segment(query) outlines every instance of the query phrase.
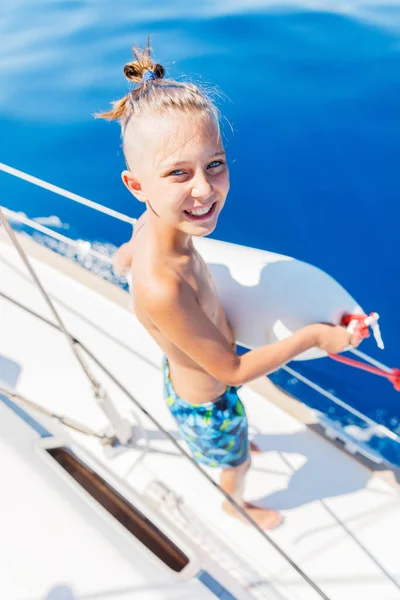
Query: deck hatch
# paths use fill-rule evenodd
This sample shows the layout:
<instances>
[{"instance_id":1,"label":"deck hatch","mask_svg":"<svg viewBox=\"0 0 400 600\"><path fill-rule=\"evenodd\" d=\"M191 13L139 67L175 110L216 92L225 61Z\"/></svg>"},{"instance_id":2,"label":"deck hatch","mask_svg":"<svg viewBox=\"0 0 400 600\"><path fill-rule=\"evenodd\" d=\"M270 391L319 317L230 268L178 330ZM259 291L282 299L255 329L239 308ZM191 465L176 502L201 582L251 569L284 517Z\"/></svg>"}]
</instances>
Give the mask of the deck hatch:
<instances>
[{"instance_id":1,"label":"deck hatch","mask_svg":"<svg viewBox=\"0 0 400 600\"><path fill-rule=\"evenodd\" d=\"M47 451L57 462L77 482L136 538L169 567L176 572L182 571L189 562L189 558L159 529L141 512L124 498L106 481L78 458L73 452L66 448L56 447L58 448L48 448Z\"/></svg>"}]
</instances>

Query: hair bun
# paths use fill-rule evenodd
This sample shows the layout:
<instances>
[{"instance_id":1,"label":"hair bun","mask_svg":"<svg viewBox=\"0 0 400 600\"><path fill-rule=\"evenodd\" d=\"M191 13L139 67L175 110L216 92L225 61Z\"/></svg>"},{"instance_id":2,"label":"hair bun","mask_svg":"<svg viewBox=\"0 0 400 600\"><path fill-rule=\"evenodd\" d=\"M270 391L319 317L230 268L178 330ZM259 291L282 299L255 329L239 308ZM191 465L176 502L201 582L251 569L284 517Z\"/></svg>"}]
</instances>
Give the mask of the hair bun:
<instances>
[{"instance_id":1,"label":"hair bun","mask_svg":"<svg viewBox=\"0 0 400 600\"><path fill-rule=\"evenodd\" d=\"M124 67L124 73L127 79L140 84L142 81L143 75L148 71L152 71L157 79L162 79L165 74L165 70L163 66L157 63L153 63L151 56L150 40L148 40L148 45L143 49L134 47L132 50L135 60L126 64Z\"/></svg>"},{"instance_id":2,"label":"hair bun","mask_svg":"<svg viewBox=\"0 0 400 600\"><path fill-rule=\"evenodd\" d=\"M163 78L165 74L165 70L163 66L159 64L154 64L153 68L152 69L155 74L157 77L157 78L161 79Z\"/></svg>"},{"instance_id":3,"label":"hair bun","mask_svg":"<svg viewBox=\"0 0 400 600\"><path fill-rule=\"evenodd\" d=\"M128 80L139 81L141 80L143 68L141 68L141 65L135 62L129 62L131 63L127 63L124 67L124 73L126 77Z\"/></svg>"}]
</instances>

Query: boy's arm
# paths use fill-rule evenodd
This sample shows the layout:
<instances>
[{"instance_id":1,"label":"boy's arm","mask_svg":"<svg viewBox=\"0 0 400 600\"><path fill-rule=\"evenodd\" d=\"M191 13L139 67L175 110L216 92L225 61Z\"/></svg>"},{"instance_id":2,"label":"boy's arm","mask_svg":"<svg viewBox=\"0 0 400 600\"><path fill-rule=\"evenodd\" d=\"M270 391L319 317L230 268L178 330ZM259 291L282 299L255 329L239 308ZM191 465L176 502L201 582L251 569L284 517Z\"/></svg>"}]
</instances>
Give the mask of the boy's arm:
<instances>
[{"instance_id":1,"label":"boy's arm","mask_svg":"<svg viewBox=\"0 0 400 600\"><path fill-rule=\"evenodd\" d=\"M339 352L352 343L357 346L358 341L349 334L343 327L320 324L309 325L299 330L287 339L255 349L242 356L237 355L230 343L207 316L199 305L193 290L186 282L172 277L154 282L141 291L141 304L145 306L147 314L157 328L177 346L211 375L227 385L239 386L271 372L288 362L296 356L314 346L318 346L330 352Z\"/></svg>"}]
</instances>

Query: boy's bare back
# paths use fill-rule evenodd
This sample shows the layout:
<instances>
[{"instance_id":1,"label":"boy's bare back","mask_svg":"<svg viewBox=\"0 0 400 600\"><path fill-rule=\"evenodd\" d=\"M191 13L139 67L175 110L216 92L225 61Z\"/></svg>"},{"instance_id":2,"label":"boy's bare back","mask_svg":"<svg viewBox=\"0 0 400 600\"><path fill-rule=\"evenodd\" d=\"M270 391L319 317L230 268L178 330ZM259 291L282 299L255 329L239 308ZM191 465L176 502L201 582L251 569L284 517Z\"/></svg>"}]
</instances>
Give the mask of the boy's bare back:
<instances>
[{"instance_id":1,"label":"boy's bare back","mask_svg":"<svg viewBox=\"0 0 400 600\"><path fill-rule=\"evenodd\" d=\"M131 268L134 307L137 318L155 340L168 358L172 382L178 395L190 403L201 404L214 400L225 391L226 385L209 374L159 330L150 316L154 290L160 287L173 287L177 282L182 292L194 296L199 308L235 349L234 335L228 323L210 274L205 263L191 243L187 253L161 253L146 226L148 211L145 211L136 224L131 242L132 259Z\"/></svg>"}]
</instances>

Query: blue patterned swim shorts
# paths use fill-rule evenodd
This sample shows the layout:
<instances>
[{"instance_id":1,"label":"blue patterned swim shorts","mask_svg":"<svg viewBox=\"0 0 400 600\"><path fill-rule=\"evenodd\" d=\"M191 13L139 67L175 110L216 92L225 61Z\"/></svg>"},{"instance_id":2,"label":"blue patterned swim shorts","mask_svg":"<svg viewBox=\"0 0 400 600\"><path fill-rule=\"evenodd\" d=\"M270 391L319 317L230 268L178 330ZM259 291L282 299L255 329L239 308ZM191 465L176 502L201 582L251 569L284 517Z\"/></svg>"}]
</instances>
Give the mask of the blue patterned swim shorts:
<instances>
[{"instance_id":1,"label":"blue patterned swim shorts","mask_svg":"<svg viewBox=\"0 0 400 600\"><path fill-rule=\"evenodd\" d=\"M179 398L175 392L170 377L168 359L164 356L163 362L164 384L164 397L170 411L178 425L179 431L196 461L211 467L233 468L240 465L246 461L249 457L248 423L245 408L237 393L237 387L227 386L225 393L214 401L201 404L192 404Z\"/></svg>"}]
</instances>

